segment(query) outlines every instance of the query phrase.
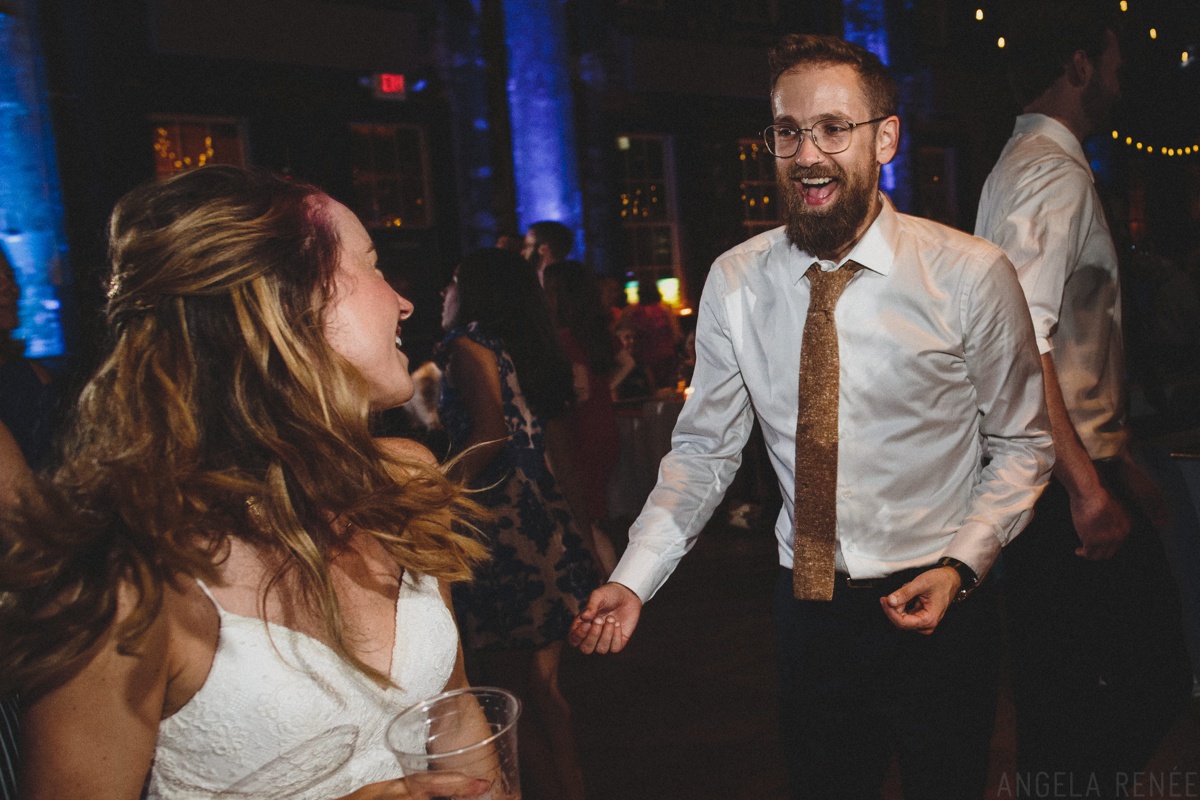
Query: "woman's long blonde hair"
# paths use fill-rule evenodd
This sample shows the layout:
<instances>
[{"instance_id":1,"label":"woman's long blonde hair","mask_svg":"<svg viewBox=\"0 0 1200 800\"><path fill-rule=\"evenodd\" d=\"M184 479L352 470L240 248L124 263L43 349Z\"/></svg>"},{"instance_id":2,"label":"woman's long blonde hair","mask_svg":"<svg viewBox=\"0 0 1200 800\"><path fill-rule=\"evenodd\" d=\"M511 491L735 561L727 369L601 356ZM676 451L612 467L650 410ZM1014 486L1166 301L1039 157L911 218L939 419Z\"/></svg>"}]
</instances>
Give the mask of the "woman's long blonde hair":
<instances>
[{"instance_id":1,"label":"woman's long blonde hair","mask_svg":"<svg viewBox=\"0 0 1200 800\"><path fill-rule=\"evenodd\" d=\"M329 638L343 658L369 674L377 674L350 653L327 566L351 530L374 536L404 568L451 581L465 580L486 549L460 526L476 510L458 486L427 465L390 459L369 435L366 381L325 341L323 319L334 286L338 241L325 211L328 199L315 188L258 171L227 167L207 167L134 190L117 204L110 226L111 274L107 315L114 341L110 354L82 392L63 446L62 465L2 528L0 554L0 687L35 688L63 678L114 623L119 586L135 589L138 605L116 632L126 647L149 627L160 609L164 585L182 574L211 581L228 537L235 536L280 558L281 572L324 623Z\"/></svg>"}]
</instances>

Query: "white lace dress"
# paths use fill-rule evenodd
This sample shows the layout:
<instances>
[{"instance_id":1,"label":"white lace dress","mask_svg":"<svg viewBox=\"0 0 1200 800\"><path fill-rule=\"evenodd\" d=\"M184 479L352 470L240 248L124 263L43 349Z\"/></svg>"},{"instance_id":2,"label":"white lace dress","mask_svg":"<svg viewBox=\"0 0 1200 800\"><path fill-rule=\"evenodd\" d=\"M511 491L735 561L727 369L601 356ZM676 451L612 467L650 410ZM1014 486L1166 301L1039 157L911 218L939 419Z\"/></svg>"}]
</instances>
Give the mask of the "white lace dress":
<instances>
[{"instance_id":1,"label":"white lace dress","mask_svg":"<svg viewBox=\"0 0 1200 800\"><path fill-rule=\"evenodd\" d=\"M441 691L452 673L457 651L457 630L433 578L406 573L399 593L391 677L399 688L384 689L347 664L325 644L288 628L227 612L217 604L221 628L213 664L204 685L181 710L161 723L146 796L152 800L192 800L200 798L278 798L282 800L331 800L373 782L401 777L402 772L385 744L385 727L396 714L415 703Z\"/></svg>"}]
</instances>

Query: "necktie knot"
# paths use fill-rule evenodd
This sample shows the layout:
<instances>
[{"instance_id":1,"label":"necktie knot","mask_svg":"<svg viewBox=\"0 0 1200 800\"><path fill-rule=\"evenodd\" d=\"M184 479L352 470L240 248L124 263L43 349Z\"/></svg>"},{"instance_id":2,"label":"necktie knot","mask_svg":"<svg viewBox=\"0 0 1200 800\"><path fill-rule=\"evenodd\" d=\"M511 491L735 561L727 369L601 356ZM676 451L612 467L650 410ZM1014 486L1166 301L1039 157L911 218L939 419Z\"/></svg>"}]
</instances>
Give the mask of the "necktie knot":
<instances>
[{"instance_id":1,"label":"necktie knot","mask_svg":"<svg viewBox=\"0 0 1200 800\"><path fill-rule=\"evenodd\" d=\"M814 262L808 269L806 274L810 283L810 298L809 313L816 311L830 313L854 274L863 267L854 261L848 261L838 269L826 272L821 269L818 262Z\"/></svg>"}]
</instances>

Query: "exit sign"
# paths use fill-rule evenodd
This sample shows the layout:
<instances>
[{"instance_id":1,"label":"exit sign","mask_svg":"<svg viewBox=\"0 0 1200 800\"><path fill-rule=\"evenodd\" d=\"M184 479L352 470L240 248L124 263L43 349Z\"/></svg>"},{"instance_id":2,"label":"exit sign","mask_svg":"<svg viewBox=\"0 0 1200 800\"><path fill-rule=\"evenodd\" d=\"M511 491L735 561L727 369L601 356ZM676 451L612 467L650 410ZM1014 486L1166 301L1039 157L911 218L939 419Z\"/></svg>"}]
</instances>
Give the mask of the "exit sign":
<instances>
[{"instance_id":1,"label":"exit sign","mask_svg":"<svg viewBox=\"0 0 1200 800\"><path fill-rule=\"evenodd\" d=\"M379 99L398 100L406 100L406 83L404 74L386 73L376 73L373 77L372 83L374 96Z\"/></svg>"}]
</instances>

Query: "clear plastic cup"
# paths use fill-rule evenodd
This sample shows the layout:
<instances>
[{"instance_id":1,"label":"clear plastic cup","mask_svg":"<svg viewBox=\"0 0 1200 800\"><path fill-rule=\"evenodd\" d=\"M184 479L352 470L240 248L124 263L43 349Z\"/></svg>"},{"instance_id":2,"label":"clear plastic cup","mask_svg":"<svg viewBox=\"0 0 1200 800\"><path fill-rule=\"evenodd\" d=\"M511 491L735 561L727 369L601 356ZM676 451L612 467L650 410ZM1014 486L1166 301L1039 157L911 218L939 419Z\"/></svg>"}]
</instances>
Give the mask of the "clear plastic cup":
<instances>
[{"instance_id":1,"label":"clear plastic cup","mask_svg":"<svg viewBox=\"0 0 1200 800\"><path fill-rule=\"evenodd\" d=\"M479 798L486 800L521 800L517 748L517 722L522 707L518 698L506 690L488 687L474 687L442 693L406 709L389 724L386 736L387 746L393 752L411 785L421 787L434 777L454 773L488 782L488 788L480 794L430 794L434 797Z\"/></svg>"}]
</instances>

